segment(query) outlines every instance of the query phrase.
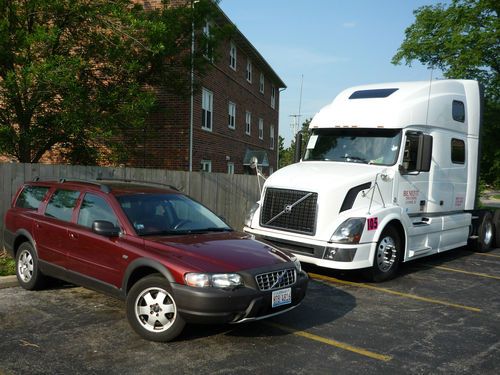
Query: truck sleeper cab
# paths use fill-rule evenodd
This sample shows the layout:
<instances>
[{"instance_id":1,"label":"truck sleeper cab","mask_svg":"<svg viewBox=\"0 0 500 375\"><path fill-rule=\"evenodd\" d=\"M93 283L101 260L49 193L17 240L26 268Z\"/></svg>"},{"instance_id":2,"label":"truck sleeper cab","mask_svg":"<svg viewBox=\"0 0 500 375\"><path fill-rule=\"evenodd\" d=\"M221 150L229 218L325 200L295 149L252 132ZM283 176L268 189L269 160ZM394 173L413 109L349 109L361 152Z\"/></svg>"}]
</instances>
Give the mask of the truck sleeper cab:
<instances>
[{"instance_id":1,"label":"truck sleeper cab","mask_svg":"<svg viewBox=\"0 0 500 375\"><path fill-rule=\"evenodd\" d=\"M473 80L442 80L421 82L406 82L361 86L345 90L313 117L309 129L311 133L303 159L299 162L279 170L267 179L259 202L253 207L246 220L244 230L263 240L294 253L303 262L336 269L367 269L368 276L375 281L388 280L396 274L399 263L466 245L473 235L480 251L493 246L494 221L491 212L474 210L477 189L482 97L480 85Z\"/></svg>"}]
</instances>

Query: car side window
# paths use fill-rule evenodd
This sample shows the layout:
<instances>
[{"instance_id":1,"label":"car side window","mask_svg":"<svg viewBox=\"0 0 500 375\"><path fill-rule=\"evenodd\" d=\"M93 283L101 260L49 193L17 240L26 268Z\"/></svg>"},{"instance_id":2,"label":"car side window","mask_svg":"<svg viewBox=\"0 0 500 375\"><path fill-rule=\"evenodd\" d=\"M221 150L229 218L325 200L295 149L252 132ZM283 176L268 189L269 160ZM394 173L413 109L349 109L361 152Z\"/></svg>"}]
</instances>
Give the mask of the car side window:
<instances>
[{"instance_id":1,"label":"car side window","mask_svg":"<svg viewBox=\"0 0 500 375\"><path fill-rule=\"evenodd\" d=\"M50 187L40 186L34 186L26 185L23 189L18 198L15 205L18 208L24 208L29 209L36 210L38 209L46 194Z\"/></svg>"},{"instance_id":2,"label":"car side window","mask_svg":"<svg viewBox=\"0 0 500 375\"><path fill-rule=\"evenodd\" d=\"M77 200L80 194L80 191L66 190L61 190L56 191L52 196L49 202L45 211L46 216L69 222L71 221L73 209L75 208Z\"/></svg>"},{"instance_id":3,"label":"car side window","mask_svg":"<svg viewBox=\"0 0 500 375\"><path fill-rule=\"evenodd\" d=\"M107 221L112 223L116 226L118 226L118 220L114 212L105 199L101 197L90 193L86 193L81 205L78 217L78 224L86 227L91 228L94 221L99 220Z\"/></svg>"}]
</instances>

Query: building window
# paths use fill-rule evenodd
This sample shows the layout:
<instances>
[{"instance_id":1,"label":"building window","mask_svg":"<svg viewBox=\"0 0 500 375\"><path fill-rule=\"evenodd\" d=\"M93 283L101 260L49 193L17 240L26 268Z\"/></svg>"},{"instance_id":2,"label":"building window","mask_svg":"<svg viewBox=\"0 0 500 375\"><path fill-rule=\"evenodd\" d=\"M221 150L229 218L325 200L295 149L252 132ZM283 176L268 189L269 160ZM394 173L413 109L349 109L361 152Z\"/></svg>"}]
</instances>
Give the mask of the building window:
<instances>
[{"instance_id":1,"label":"building window","mask_svg":"<svg viewBox=\"0 0 500 375\"><path fill-rule=\"evenodd\" d=\"M463 140L455 139L454 137L451 141L451 157L452 163L457 164L464 164L465 162L465 143Z\"/></svg>"},{"instance_id":2,"label":"building window","mask_svg":"<svg viewBox=\"0 0 500 375\"><path fill-rule=\"evenodd\" d=\"M213 52L211 44L211 36L212 38L211 31L212 25L210 21L206 21L203 27L203 37L204 52L204 56L209 59L213 61Z\"/></svg>"},{"instance_id":3,"label":"building window","mask_svg":"<svg viewBox=\"0 0 500 375\"><path fill-rule=\"evenodd\" d=\"M276 90L275 86L272 86L271 89L271 108L275 109L276 105Z\"/></svg>"},{"instance_id":4,"label":"building window","mask_svg":"<svg viewBox=\"0 0 500 375\"><path fill-rule=\"evenodd\" d=\"M234 162L228 162L227 165L227 173L230 174L234 174Z\"/></svg>"},{"instance_id":5,"label":"building window","mask_svg":"<svg viewBox=\"0 0 500 375\"><path fill-rule=\"evenodd\" d=\"M261 73L260 76L259 85L259 89L260 93L264 94L265 82L265 78L263 73Z\"/></svg>"},{"instance_id":6,"label":"building window","mask_svg":"<svg viewBox=\"0 0 500 375\"><path fill-rule=\"evenodd\" d=\"M202 128L206 130L212 131L213 108L213 93L207 89L203 88L202 93Z\"/></svg>"},{"instance_id":7,"label":"building window","mask_svg":"<svg viewBox=\"0 0 500 375\"><path fill-rule=\"evenodd\" d=\"M262 118L259 118L259 139L263 140L264 130L264 122Z\"/></svg>"},{"instance_id":8,"label":"building window","mask_svg":"<svg viewBox=\"0 0 500 375\"><path fill-rule=\"evenodd\" d=\"M270 128L270 149L273 150L274 150L275 144L275 130L274 125L271 125Z\"/></svg>"},{"instance_id":9,"label":"building window","mask_svg":"<svg viewBox=\"0 0 500 375\"><path fill-rule=\"evenodd\" d=\"M231 129L235 129L236 108L236 104L229 102L228 109L228 127Z\"/></svg>"},{"instance_id":10,"label":"building window","mask_svg":"<svg viewBox=\"0 0 500 375\"><path fill-rule=\"evenodd\" d=\"M229 64L230 68L231 68L236 71L237 57L237 48L234 42L231 42L230 45L230 59Z\"/></svg>"},{"instance_id":11,"label":"building window","mask_svg":"<svg viewBox=\"0 0 500 375\"><path fill-rule=\"evenodd\" d=\"M252 64L251 60L247 60L246 73L246 77L247 81L251 83L252 81Z\"/></svg>"},{"instance_id":12,"label":"building window","mask_svg":"<svg viewBox=\"0 0 500 375\"><path fill-rule=\"evenodd\" d=\"M247 111L246 114L245 129L245 133L248 135L252 134L251 133L251 112Z\"/></svg>"},{"instance_id":13,"label":"building window","mask_svg":"<svg viewBox=\"0 0 500 375\"><path fill-rule=\"evenodd\" d=\"M208 173L212 172L212 165L211 160L202 160L201 163L201 171L204 172L208 172Z\"/></svg>"}]
</instances>

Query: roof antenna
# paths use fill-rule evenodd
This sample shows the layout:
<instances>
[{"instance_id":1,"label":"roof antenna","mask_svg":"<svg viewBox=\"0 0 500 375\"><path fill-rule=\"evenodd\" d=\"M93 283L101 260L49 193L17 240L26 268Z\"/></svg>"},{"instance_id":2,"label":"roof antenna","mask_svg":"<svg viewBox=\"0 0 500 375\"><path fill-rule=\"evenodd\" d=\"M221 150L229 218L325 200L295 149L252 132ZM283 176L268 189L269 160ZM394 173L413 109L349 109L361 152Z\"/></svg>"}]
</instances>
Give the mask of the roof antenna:
<instances>
[{"instance_id":1,"label":"roof antenna","mask_svg":"<svg viewBox=\"0 0 500 375\"><path fill-rule=\"evenodd\" d=\"M433 76L434 67L432 64L431 68L430 79L429 83L428 100L427 105L426 118L425 125L429 125L428 122L429 111L430 103L431 90L432 86Z\"/></svg>"}]
</instances>

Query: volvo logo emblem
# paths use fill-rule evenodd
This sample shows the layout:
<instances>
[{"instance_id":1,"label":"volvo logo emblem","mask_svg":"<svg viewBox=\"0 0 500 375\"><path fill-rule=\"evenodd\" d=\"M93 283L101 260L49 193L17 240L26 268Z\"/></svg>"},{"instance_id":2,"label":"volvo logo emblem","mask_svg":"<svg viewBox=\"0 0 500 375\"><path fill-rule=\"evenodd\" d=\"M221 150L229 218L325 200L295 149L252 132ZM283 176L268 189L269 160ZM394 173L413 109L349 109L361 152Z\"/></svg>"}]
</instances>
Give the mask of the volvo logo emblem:
<instances>
[{"instance_id":1,"label":"volvo logo emblem","mask_svg":"<svg viewBox=\"0 0 500 375\"><path fill-rule=\"evenodd\" d=\"M284 208L284 213L288 214L292 212L293 205L286 205Z\"/></svg>"}]
</instances>

